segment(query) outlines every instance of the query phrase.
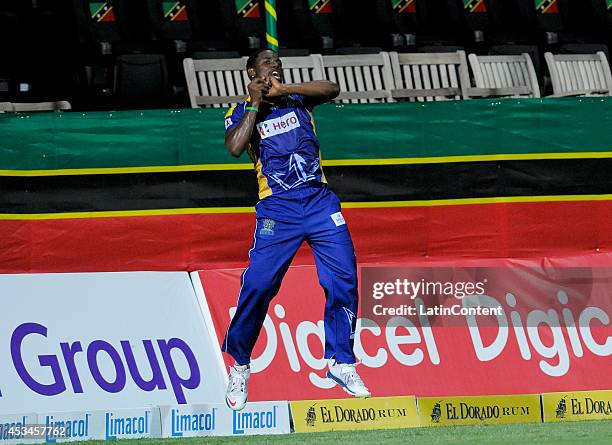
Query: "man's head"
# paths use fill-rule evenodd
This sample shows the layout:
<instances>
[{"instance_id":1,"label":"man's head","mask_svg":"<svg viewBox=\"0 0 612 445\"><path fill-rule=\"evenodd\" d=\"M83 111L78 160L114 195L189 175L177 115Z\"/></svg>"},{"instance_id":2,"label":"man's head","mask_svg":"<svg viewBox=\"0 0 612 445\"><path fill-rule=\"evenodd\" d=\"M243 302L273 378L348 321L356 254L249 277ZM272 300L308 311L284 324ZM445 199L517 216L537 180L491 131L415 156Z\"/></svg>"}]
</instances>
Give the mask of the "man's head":
<instances>
[{"instance_id":1,"label":"man's head","mask_svg":"<svg viewBox=\"0 0 612 445\"><path fill-rule=\"evenodd\" d=\"M276 52L269 49L258 49L248 57L246 68L249 79L259 77L265 80L269 79L270 77L274 77L281 82L283 82L282 63Z\"/></svg>"}]
</instances>

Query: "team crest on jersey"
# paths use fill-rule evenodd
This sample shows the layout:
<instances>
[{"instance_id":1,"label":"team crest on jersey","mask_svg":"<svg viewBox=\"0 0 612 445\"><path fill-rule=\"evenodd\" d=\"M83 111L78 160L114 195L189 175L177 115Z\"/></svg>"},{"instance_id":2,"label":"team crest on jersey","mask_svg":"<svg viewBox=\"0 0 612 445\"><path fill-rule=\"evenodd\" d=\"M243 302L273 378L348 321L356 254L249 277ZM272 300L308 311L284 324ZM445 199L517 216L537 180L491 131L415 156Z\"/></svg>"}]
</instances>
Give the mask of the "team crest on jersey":
<instances>
[{"instance_id":1,"label":"team crest on jersey","mask_svg":"<svg viewBox=\"0 0 612 445\"><path fill-rule=\"evenodd\" d=\"M293 111L280 117L267 120L257 124L257 129L262 140L275 135L286 133L296 128L301 127L297 115Z\"/></svg>"},{"instance_id":2,"label":"team crest on jersey","mask_svg":"<svg viewBox=\"0 0 612 445\"><path fill-rule=\"evenodd\" d=\"M225 120L225 129L227 130L233 123L231 117L227 117Z\"/></svg>"},{"instance_id":3,"label":"team crest on jersey","mask_svg":"<svg viewBox=\"0 0 612 445\"><path fill-rule=\"evenodd\" d=\"M262 223L262 227L259 232L261 236L262 235L269 236L273 236L275 232L274 231L275 224L276 224L274 220L266 218L267 219L264 219Z\"/></svg>"}]
</instances>

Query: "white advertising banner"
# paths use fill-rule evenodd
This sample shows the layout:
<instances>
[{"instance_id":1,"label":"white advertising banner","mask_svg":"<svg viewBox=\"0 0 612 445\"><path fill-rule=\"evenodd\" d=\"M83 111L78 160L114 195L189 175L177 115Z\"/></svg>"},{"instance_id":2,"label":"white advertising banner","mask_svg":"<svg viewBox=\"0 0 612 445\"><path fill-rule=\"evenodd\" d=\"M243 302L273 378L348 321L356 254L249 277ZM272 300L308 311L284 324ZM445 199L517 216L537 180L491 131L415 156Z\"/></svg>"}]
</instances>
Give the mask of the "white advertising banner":
<instances>
[{"instance_id":1,"label":"white advertising banner","mask_svg":"<svg viewBox=\"0 0 612 445\"><path fill-rule=\"evenodd\" d=\"M116 410L96 411L92 420L92 429L96 439L110 440L161 437L161 431L159 419L159 409L155 407L148 408Z\"/></svg>"},{"instance_id":2,"label":"white advertising banner","mask_svg":"<svg viewBox=\"0 0 612 445\"><path fill-rule=\"evenodd\" d=\"M0 415L0 444L35 443L37 440L27 438L28 429L37 424L37 416L34 412L27 414L22 414Z\"/></svg>"},{"instance_id":3,"label":"white advertising banner","mask_svg":"<svg viewBox=\"0 0 612 445\"><path fill-rule=\"evenodd\" d=\"M287 400L278 402L249 402L242 411L232 411L224 404L216 404L181 406L160 406L162 437L229 436L264 434L286 434L290 432L289 408Z\"/></svg>"},{"instance_id":4,"label":"white advertising banner","mask_svg":"<svg viewBox=\"0 0 612 445\"><path fill-rule=\"evenodd\" d=\"M203 319L188 274L183 272L131 272L116 273L0 275L0 324L3 334L0 338L0 414L113 410L146 406L221 403L224 399L226 377L216 358L218 345L212 341Z\"/></svg>"}]
</instances>

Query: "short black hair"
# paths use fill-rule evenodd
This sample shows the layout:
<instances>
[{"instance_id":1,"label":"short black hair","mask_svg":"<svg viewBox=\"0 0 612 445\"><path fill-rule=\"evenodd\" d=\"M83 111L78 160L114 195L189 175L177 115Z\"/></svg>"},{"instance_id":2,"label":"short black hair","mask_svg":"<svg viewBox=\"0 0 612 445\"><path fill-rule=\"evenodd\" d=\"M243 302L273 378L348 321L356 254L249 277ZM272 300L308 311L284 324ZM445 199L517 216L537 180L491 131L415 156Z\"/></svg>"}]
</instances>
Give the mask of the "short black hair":
<instances>
[{"instance_id":1,"label":"short black hair","mask_svg":"<svg viewBox=\"0 0 612 445\"><path fill-rule=\"evenodd\" d=\"M270 51L275 52L275 51L269 48L260 48L256 50L248 57L247 61L246 66L247 71L250 68L254 68L257 60L258 56L265 51Z\"/></svg>"}]
</instances>

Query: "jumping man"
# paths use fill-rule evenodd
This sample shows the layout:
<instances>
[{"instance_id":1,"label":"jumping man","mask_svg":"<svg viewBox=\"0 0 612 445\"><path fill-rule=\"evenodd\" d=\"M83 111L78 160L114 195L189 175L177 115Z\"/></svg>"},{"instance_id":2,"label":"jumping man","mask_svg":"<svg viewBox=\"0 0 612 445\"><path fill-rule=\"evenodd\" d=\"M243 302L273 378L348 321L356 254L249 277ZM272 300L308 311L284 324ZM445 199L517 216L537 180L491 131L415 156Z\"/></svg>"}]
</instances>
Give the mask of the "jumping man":
<instances>
[{"instance_id":1,"label":"jumping man","mask_svg":"<svg viewBox=\"0 0 612 445\"><path fill-rule=\"evenodd\" d=\"M246 150L254 163L259 185L259 201L256 206L256 226L253 245L249 253L249 265L242 275L242 284L235 314L229 325L222 348L236 360L231 370L225 399L230 409L241 410L247 404L250 357L264 321L270 301L279 291L282 279L302 242L306 240L314 253L319 281L326 294L324 319L325 331L325 358L329 360L328 377L350 394L359 397L369 397L370 393L355 370L356 363L353 348L358 301L356 263L353 243L341 212L339 198L329 189L321 167L319 144L315 132L311 112L314 106L330 101L339 94L339 85L328 81L317 81L294 84L283 84L282 65L277 53L264 49L254 53L247 61L249 99L229 109L225 117L225 144L229 152L237 158Z\"/></svg>"}]
</instances>

